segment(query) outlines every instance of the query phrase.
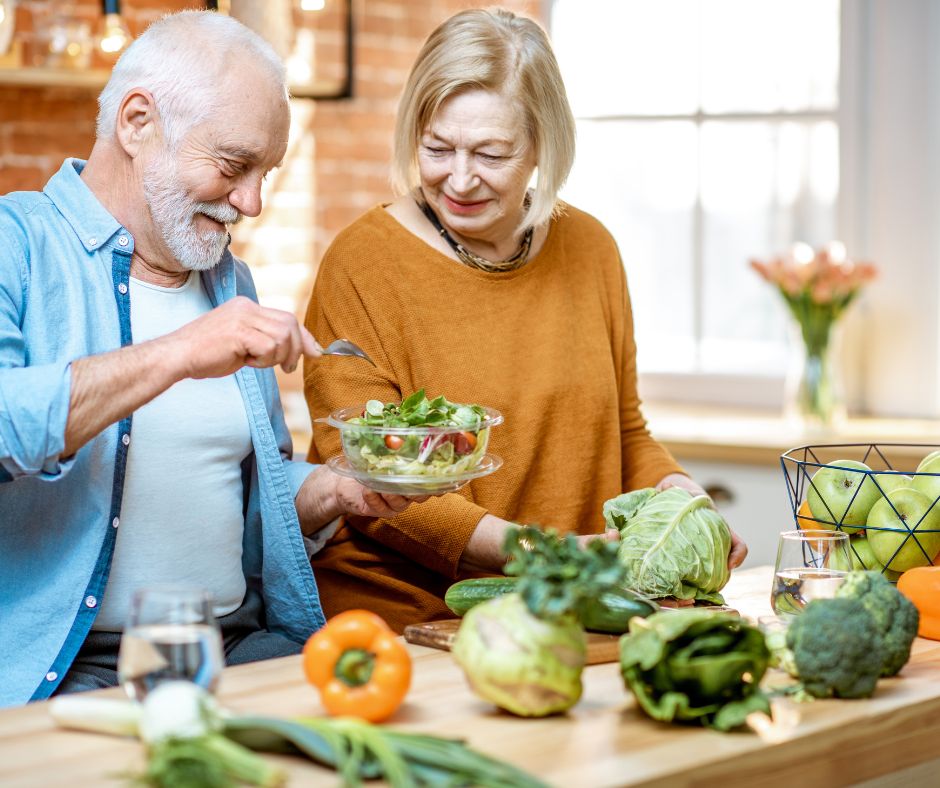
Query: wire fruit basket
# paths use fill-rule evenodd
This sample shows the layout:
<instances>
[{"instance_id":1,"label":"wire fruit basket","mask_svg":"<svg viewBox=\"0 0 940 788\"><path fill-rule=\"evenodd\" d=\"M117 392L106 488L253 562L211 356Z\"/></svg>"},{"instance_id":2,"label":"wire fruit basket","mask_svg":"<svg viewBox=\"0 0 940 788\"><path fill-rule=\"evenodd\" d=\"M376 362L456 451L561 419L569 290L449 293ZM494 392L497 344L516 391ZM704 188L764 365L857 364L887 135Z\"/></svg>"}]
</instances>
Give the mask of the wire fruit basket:
<instances>
[{"instance_id":1,"label":"wire fruit basket","mask_svg":"<svg viewBox=\"0 0 940 788\"><path fill-rule=\"evenodd\" d=\"M780 456L788 497L796 528L844 531L850 535L850 566L830 568L845 570L869 569L881 572L895 582L902 572L919 566L940 565L940 444L854 443L811 445L792 448Z\"/></svg>"}]
</instances>

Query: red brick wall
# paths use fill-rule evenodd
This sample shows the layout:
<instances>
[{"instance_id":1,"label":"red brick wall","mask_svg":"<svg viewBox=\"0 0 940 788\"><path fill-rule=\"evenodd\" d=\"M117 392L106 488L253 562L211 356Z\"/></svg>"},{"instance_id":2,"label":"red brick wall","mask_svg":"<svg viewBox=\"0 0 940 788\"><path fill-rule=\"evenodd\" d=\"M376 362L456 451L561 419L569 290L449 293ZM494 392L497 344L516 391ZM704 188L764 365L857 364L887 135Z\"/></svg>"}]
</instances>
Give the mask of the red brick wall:
<instances>
[{"instance_id":1,"label":"red brick wall","mask_svg":"<svg viewBox=\"0 0 940 788\"><path fill-rule=\"evenodd\" d=\"M268 180L263 214L236 227L234 251L252 265L263 302L303 314L319 258L334 236L367 209L392 197L388 181L392 131L397 100L414 57L430 30L456 11L489 3L464 0L354 0L356 17L354 90L352 99L329 101L294 100L290 147L283 167ZM16 88L3 85L0 78L0 194L20 189L39 189L67 156L86 157L93 146L96 91L60 88ZM17 32L29 59L35 31L46 13L66 7L95 27L100 17L100 0L20 0L17 13ZM165 12L203 6L191 0L124 0L121 7L132 33L137 34ZM539 18L544 0L503 0L501 6ZM281 379L284 389L297 391L302 385L299 371Z\"/></svg>"},{"instance_id":2,"label":"red brick wall","mask_svg":"<svg viewBox=\"0 0 940 788\"><path fill-rule=\"evenodd\" d=\"M318 256L336 233L374 203L389 197L388 168L391 135L397 99L408 70L426 35L441 21L458 10L478 4L464 0L357 0L354 98L346 100L315 102L300 100L294 110L304 118L296 127L293 133L313 137L314 146L306 151L313 158L312 179L307 184L291 182L291 188L309 188L312 197L310 221L316 229L314 253ZM83 89L9 87L0 83L0 192L40 188L67 155L87 156L94 141L95 91ZM20 0L17 11L17 38L23 42L25 59L30 59L36 28L48 13L65 8L94 27L100 18L100 0ZM202 6L193 0L124 0L122 7L126 21L134 35L165 12ZM538 17L542 3L537 0L506 0L502 6ZM305 218L293 211L291 221Z\"/></svg>"},{"instance_id":3,"label":"red brick wall","mask_svg":"<svg viewBox=\"0 0 940 788\"><path fill-rule=\"evenodd\" d=\"M339 230L377 202L389 200L391 193L388 180L391 140L398 97L413 61L427 35L441 22L457 11L490 4L463 0L370 0L358 4L354 98L346 102L317 102L312 125L316 146L314 162L316 189L315 209L316 249L319 256ZM504 0L500 6L538 18L542 3L537 0Z\"/></svg>"},{"instance_id":4,"label":"red brick wall","mask_svg":"<svg viewBox=\"0 0 940 788\"><path fill-rule=\"evenodd\" d=\"M88 89L49 88L21 88L4 85L0 77L0 195L15 190L39 189L67 156L87 157L94 141L94 123L96 115L96 91ZM17 6L15 25L16 38L22 48L24 64L32 64L37 30L51 14L66 12L88 23L93 34L101 17L101 0L20 0ZM202 6L193 0L124 0L124 16L132 34L138 34L150 23L166 12ZM91 66L101 68L107 63L94 59Z\"/></svg>"}]
</instances>

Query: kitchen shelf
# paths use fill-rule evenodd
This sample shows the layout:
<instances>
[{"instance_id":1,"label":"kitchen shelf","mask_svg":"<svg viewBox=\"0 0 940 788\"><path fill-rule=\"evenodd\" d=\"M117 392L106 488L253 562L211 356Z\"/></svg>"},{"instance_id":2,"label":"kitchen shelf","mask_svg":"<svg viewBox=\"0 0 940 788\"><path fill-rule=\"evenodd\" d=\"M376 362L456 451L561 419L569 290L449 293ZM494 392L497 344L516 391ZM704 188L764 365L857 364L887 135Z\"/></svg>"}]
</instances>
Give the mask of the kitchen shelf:
<instances>
[{"instance_id":1,"label":"kitchen shelf","mask_svg":"<svg viewBox=\"0 0 940 788\"><path fill-rule=\"evenodd\" d=\"M106 69L70 69L31 67L18 67L16 68L0 68L0 85L4 85L20 87L69 87L99 90L104 87L110 75L110 71Z\"/></svg>"}]
</instances>

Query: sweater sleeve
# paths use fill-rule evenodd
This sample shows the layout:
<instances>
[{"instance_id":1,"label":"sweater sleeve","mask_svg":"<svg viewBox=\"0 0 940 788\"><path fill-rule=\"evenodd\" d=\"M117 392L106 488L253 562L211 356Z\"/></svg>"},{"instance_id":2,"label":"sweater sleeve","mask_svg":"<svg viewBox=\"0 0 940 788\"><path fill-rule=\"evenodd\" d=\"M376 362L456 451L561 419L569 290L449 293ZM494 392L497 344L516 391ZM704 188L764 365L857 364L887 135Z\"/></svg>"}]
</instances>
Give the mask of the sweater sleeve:
<instances>
[{"instance_id":1,"label":"sweater sleeve","mask_svg":"<svg viewBox=\"0 0 940 788\"><path fill-rule=\"evenodd\" d=\"M633 326L632 309L624 267L617 254L618 283L616 305L613 311L613 333L614 353L618 355L622 464L622 483L624 491L654 486L665 476L671 473L685 473L669 452L651 436L641 410L637 384L636 347Z\"/></svg>"},{"instance_id":2,"label":"sweater sleeve","mask_svg":"<svg viewBox=\"0 0 940 788\"><path fill-rule=\"evenodd\" d=\"M376 399L384 402L399 401L412 391L403 391L399 371L408 367L407 350L389 315L395 312L397 294L389 284L370 280L368 263L363 256L371 253L349 237L354 225L329 248L322 260L304 323L322 345L341 337L348 338L363 348L376 363L375 367L355 358L324 357L315 361L305 361L304 388L313 427L313 438L308 456L310 463L324 462L342 451L338 430L316 421L336 409ZM390 519L345 518L348 525L432 571L451 578L457 576L460 559L473 532L487 510L471 502L462 491L429 499ZM384 299L381 308L375 299Z\"/></svg>"}]
</instances>

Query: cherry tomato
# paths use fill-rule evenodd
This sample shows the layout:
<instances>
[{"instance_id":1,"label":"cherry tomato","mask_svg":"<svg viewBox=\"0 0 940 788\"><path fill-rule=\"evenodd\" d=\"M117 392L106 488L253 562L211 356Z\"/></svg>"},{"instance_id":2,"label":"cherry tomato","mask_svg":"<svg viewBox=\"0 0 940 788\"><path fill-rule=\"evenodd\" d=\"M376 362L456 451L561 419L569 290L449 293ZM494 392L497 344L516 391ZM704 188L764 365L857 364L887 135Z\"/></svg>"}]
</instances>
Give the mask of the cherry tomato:
<instances>
[{"instance_id":1,"label":"cherry tomato","mask_svg":"<svg viewBox=\"0 0 940 788\"><path fill-rule=\"evenodd\" d=\"M404 443L404 439L397 435L385 435L384 442L387 448L392 451L396 451L401 448Z\"/></svg>"}]
</instances>

